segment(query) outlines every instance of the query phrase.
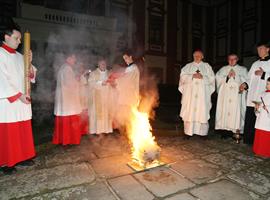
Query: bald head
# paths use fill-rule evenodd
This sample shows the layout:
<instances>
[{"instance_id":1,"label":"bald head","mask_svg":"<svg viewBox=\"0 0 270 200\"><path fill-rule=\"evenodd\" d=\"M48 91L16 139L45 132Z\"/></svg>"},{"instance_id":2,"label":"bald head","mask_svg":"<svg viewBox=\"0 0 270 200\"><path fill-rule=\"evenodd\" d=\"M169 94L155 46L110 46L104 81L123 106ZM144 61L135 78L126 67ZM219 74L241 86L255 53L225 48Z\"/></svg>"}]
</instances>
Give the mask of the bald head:
<instances>
[{"instance_id":1,"label":"bald head","mask_svg":"<svg viewBox=\"0 0 270 200\"><path fill-rule=\"evenodd\" d=\"M198 63L201 62L204 57L203 52L200 50L196 50L195 52L194 50L193 56L194 62Z\"/></svg>"}]
</instances>

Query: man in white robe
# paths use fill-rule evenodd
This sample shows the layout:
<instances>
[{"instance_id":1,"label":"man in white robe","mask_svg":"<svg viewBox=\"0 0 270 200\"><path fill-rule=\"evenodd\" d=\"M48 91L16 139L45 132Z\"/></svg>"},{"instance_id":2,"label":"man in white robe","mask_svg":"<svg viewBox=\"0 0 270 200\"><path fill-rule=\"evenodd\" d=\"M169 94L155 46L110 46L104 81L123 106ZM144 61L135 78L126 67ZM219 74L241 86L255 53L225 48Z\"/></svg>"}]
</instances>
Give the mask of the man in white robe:
<instances>
[{"instance_id":1,"label":"man in white robe","mask_svg":"<svg viewBox=\"0 0 270 200\"><path fill-rule=\"evenodd\" d=\"M195 134L202 136L207 136L209 127L208 121L210 117L211 101L211 96L215 89L215 76L211 66L207 63L202 61L203 57L202 51L198 50L193 53L194 62L188 63L181 71L179 83L179 90L182 94L180 116L184 122L184 131L186 135L186 139Z\"/></svg>"},{"instance_id":2,"label":"man in white robe","mask_svg":"<svg viewBox=\"0 0 270 200\"><path fill-rule=\"evenodd\" d=\"M255 125L256 117L254 113L254 108L256 103L260 101L260 97L261 93L265 90L266 81L269 76L270 78L270 64L269 47L267 43L259 43L257 46L257 52L260 58L260 59L254 62L251 67L248 74L248 79L245 85L245 89L248 89L247 100L247 104L245 120L244 131L244 143L249 144L253 144L255 131Z\"/></svg>"},{"instance_id":3,"label":"man in white robe","mask_svg":"<svg viewBox=\"0 0 270 200\"><path fill-rule=\"evenodd\" d=\"M57 74L57 83L55 97L54 113L55 115L55 124L53 138L53 144L60 144L64 145L75 144L80 144L81 134L82 136L81 121L81 116L82 108L80 100L80 85L79 78L75 72L76 64L76 60L77 62L76 56L72 53L67 54L65 62L60 68Z\"/></svg>"},{"instance_id":4,"label":"man in white robe","mask_svg":"<svg viewBox=\"0 0 270 200\"><path fill-rule=\"evenodd\" d=\"M238 60L238 56L235 54L230 54L228 57L228 61L229 65L222 67L216 74L217 91L218 95L217 105L216 109L215 130L224 130L231 131L234 133L238 132L243 133L245 115L246 107L246 92L244 89L243 85L247 80L248 72L246 68L237 64ZM228 137L222 131L222 138Z\"/></svg>"},{"instance_id":5,"label":"man in white robe","mask_svg":"<svg viewBox=\"0 0 270 200\"><path fill-rule=\"evenodd\" d=\"M10 174L16 171L15 164L33 165L35 163L31 160L35 155L34 143L33 141L31 120L32 118L32 114L30 96L25 94L24 83L25 74L24 71L24 60L22 55L16 51L17 48L21 42L21 34L18 27L14 26L6 29L4 32L3 44L0 48L0 166L5 174ZM36 70L33 65L32 68L33 74L27 75L32 78L31 82L34 82ZM32 61L32 53L30 53L30 59L28 60Z\"/></svg>"},{"instance_id":6,"label":"man in white robe","mask_svg":"<svg viewBox=\"0 0 270 200\"><path fill-rule=\"evenodd\" d=\"M123 58L127 66L124 71L120 76L115 79L115 87L117 94L117 107L115 112L116 126L120 127L122 126L126 127L127 124L129 124L129 120L132 113L131 114L132 107L137 107L139 103L139 87L140 73L137 65L134 63L132 54L128 51L123 54Z\"/></svg>"},{"instance_id":7,"label":"man in white robe","mask_svg":"<svg viewBox=\"0 0 270 200\"><path fill-rule=\"evenodd\" d=\"M91 73L89 79L89 96L90 94L89 103L89 133L91 134L112 133L112 117L110 112L111 110L111 106L116 106L111 104L112 99L111 98L110 93L111 95L111 87L109 83L107 83L108 76L109 72L107 69L107 65L106 60L102 59L98 61L98 68Z\"/></svg>"}]
</instances>

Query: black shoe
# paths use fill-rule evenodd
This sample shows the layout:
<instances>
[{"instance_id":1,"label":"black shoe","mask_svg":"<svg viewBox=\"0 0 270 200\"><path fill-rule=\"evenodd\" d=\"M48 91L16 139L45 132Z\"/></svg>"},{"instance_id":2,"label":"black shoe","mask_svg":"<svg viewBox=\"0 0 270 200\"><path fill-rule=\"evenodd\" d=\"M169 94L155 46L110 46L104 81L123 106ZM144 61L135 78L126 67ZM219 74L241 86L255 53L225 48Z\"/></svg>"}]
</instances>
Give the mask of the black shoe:
<instances>
[{"instance_id":1,"label":"black shoe","mask_svg":"<svg viewBox=\"0 0 270 200\"><path fill-rule=\"evenodd\" d=\"M188 135L184 135L183 138L184 140L188 140L192 137Z\"/></svg>"},{"instance_id":2,"label":"black shoe","mask_svg":"<svg viewBox=\"0 0 270 200\"><path fill-rule=\"evenodd\" d=\"M223 131L222 133L221 131L221 137L220 138L225 140L229 138L230 136L227 132Z\"/></svg>"},{"instance_id":3,"label":"black shoe","mask_svg":"<svg viewBox=\"0 0 270 200\"><path fill-rule=\"evenodd\" d=\"M3 167L1 168L4 174L7 175L11 175L16 173L17 171L15 167Z\"/></svg>"},{"instance_id":4,"label":"black shoe","mask_svg":"<svg viewBox=\"0 0 270 200\"><path fill-rule=\"evenodd\" d=\"M22 162L21 162L17 165L24 166L32 166L36 163L32 160L27 160Z\"/></svg>"},{"instance_id":5,"label":"black shoe","mask_svg":"<svg viewBox=\"0 0 270 200\"><path fill-rule=\"evenodd\" d=\"M222 139L226 139L228 138L224 135L226 134L221 134L220 138Z\"/></svg>"},{"instance_id":6,"label":"black shoe","mask_svg":"<svg viewBox=\"0 0 270 200\"><path fill-rule=\"evenodd\" d=\"M201 136L201 139L204 140L208 140L209 139L207 135L205 136Z\"/></svg>"}]
</instances>

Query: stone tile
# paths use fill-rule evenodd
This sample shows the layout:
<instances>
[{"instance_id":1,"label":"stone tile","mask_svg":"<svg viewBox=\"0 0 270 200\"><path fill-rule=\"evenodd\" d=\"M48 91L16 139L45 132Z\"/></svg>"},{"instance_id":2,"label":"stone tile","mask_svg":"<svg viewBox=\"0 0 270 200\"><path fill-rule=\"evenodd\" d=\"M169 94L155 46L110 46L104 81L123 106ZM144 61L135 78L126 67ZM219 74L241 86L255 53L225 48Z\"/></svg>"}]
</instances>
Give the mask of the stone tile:
<instances>
[{"instance_id":1,"label":"stone tile","mask_svg":"<svg viewBox=\"0 0 270 200\"><path fill-rule=\"evenodd\" d=\"M164 199L167 200L196 200L198 199L194 197L187 193L182 193L184 194L180 194Z\"/></svg>"},{"instance_id":2,"label":"stone tile","mask_svg":"<svg viewBox=\"0 0 270 200\"><path fill-rule=\"evenodd\" d=\"M93 152L77 151L70 151L59 154L57 154L45 156L45 163L47 167L49 167L61 165L66 164L83 162L92 160L97 158L95 154Z\"/></svg>"},{"instance_id":3,"label":"stone tile","mask_svg":"<svg viewBox=\"0 0 270 200\"><path fill-rule=\"evenodd\" d=\"M239 170L247 167L248 165L239 160L231 158L228 156L227 156L220 154L210 154L212 155L203 156L202 158L212 163L223 167L228 170L233 171Z\"/></svg>"},{"instance_id":4,"label":"stone tile","mask_svg":"<svg viewBox=\"0 0 270 200\"><path fill-rule=\"evenodd\" d=\"M125 156L121 155L123 156L114 156L106 158L96 159L97 160L92 160L91 163L95 171L99 176L109 178L116 177L121 175L125 175L129 174L133 172L133 170L127 166L127 164L130 160L131 157Z\"/></svg>"},{"instance_id":5,"label":"stone tile","mask_svg":"<svg viewBox=\"0 0 270 200\"><path fill-rule=\"evenodd\" d=\"M171 147L164 147L166 148L162 148L161 155L161 160L167 163L170 163L175 162L181 160L189 160L194 158L194 155L192 153L179 149L181 148Z\"/></svg>"},{"instance_id":6,"label":"stone tile","mask_svg":"<svg viewBox=\"0 0 270 200\"><path fill-rule=\"evenodd\" d=\"M128 175L128 176L119 177L114 179L110 179L109 182L120 198L124 200L150 200L154 199L154 196L145 189L145 187L135 180L132 176Z\"/></svg>"},{"instance_id":7,"label":"stone tile","mask_svg":"<svg viewBox=\"0 0 270 200\"><path fill-rule=\"evenodd\" d=\"M254 165L254 167L250 168L250 170L263 174L269 177L270 177L270 166L269 168L270 164L270 160L268 161L266 161L262 163L258 163L257 165Z\"/></svg>"},{"instance_id":8,"label":"stone tile","mask_svg":"<svg viewBox=\"0 0 270 200\"><path fill-rule=\"evenodd\" d=\"M201 200L256 200L260 198L259 196L255 194L244 189L238 185L227 180L222 180L217 182L205 185L201 187L194 189L191 190L190 193L197 197Z\"/></svg>"},{"instance_id":9,"label":"stone tile","mask_svg":"<svg viewBox=\"0 0 270 200\"><path fill-rule=\"evenodd\" d=\"M163 167L161 168L156 168L149 171L144 172L140 173L134 175L144 186L156 196L160 197L164 197L166 196L185 189L195 186L196 185L179 175L175 173L168 168Z\"/></svg>"},{"instance_id":10,"label":"stone tile","mask_svg":"<svg viewBox=\"0 0 270 200\"><path fill-rule=\"evenodd\" d=\"M223 141L225 140L221 140L218 138L214 138L216 139L212 139L205 141L205 145L209 146L210 147L221 151L222 152L230 150L234 148L235 148L235 144L231 144L233 143L226 141L228 140Z\"/></svg>"},{"instance_id":11,"label":"stone tile","mask_svg":"<svg viewBox=\"0 0 270 200\"><path fill-rule=\"evenodd\" d=\"M110 157L111 156L122 155L123 152L127 153L130 152L130 147L125 139L121 138L121 137L119 138L107 136L99 136L99 138L92 139L93 150L96 155L100 158Z\"/></svg>"},{"instance_id":12,"label":"stone tile","mask_svg":"<svg viewBox=\"0 0 270 200\"><path fill-rule=\"evenodd\" d=\"M26 166L16 165L17 173L25 173L27 171L36 170L41 169L45 167L44 160L44 158L40 156L33 158L34 164L33 166Z\"/></svg>"},{"instance_id":13,"label":"stone tile","mask_svg":"<svg viewBox=\"0 0 270 200\"><path fill-rule=\"evenodd\" d=\"M204 140L201 140L201 142L195 141L194 141L191 143L186 144L181 146L181 150L182 149L186 151L191 152L192 154L201 155L199 156L206 155L216 153L220 152L219 151L219 150L212 147L210 147L204 144Z\"/></svg>"},{"instance_id":14,"label":"stone tile","mask_svg":"<svg viewBox=\"0 0 270 200\"><path fill-rule=\"evenodd\" d=\"M230 150L232 151L228 151L224 153L223 154L232 158L234 158L242 161L248 164L254 164L264 161L260 158L253 155L255 154L251 155L247 155L241 152L234 150Z\"/></svg>"},{"instance_id":15,"label":"stone tile","mask_svg":"<svg viewBox=\"0 0 270 200\"><path fill-rule=\"evenodd\" d=\"M114 196L106 186L104 183L98 182L92 185L83 185L61 190L50 193L45 194L31 198L31 200L46 200L50 199L59 200L65 199L66 200L74 200L78 199L89 200L117 200ZM26 199L24 200L28 199L30 198L24 198Z\"/></svg>"},{"instance_id":16,"label":"stone tile","mask_svg":"<svg viewBox=\"0 0 270 200\"><path fill-rule=\"evenodd\" d=\"M219 166L206 162L202 160L187 160L189 161L182 162L180 161L176 163L171 165L171 167L189 179L198 184L204 183L212 180L217 178L219 176L223 175L225 171L221 169L220 168Z\"/></svg>"},{"instance_id":17,"label":"stone tile","mask_svg":"<svg viewBox=\"0 0 270 200\"><path fill-rule=\"evenodd\" d=\"M164 147L173 146L178 146L185 143L186 141L183 140L179 137L159 137L158 139L157 137L157 142L161 147L166 146Z\"/></svg>"},{"instance_id":18,"label":"stone tile","mask_svg":"<svg viewBox=\"0 0 270 200\"><path fill-rule=\"evenodd\" d=\"M242 171L232 174L228 175L229 178L237 182L242 185L246 186L247 187L251 190L258 193L263 194L268 194L266 193L270 192L270 178L262 174L249 170L245 170L247 171Z\"/></svg>"},{"instance_id":19,"label":"stone tile","mask_svg":"<svg viewBox=\"0 0 270 200\"><path fill-rule=\"evenodd\" d=\"M99 149L95 149L94 151L96 155L100 158L104 158L112 156L115 156L122 155L122 151L123 152L120 148L97 148Z\"/></svg>"},{"instance_id":20,"label":"stone tile","mask_svg":"<svg viewBox=\"0 0 270 200\"><path fill-rule=\"evenodd\" d=\"M95 179L94 171L92 169L89 165L85 163L80 164L75 164L71 165L71 164L57 167L39 170L30 171L23 174L19 174L12 176L7 176L0 180L0 197L3 199L18 198L39 193L46 191L64 188L79 185L85 183L92 183Z\"/></svg>"}]
</instances>

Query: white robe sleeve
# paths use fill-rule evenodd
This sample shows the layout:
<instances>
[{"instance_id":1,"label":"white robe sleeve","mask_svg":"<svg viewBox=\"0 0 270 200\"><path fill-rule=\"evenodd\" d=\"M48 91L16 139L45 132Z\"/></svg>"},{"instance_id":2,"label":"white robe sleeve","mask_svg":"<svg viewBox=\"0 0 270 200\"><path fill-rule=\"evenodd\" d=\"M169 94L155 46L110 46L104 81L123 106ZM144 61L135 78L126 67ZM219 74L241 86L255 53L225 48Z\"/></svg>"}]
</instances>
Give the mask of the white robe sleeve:
<instances>
[{"instance_id":1,"label":"white robe sleeve","mask_svg":"<svg viewBox=\"0 0 270 200\"><path fill-rule=\"evenodd\" d=\"M225 68L221 68L216 74L216 78L217 92L218 93L222 84L226 83L227 76Z\"/></svg>"},{"instance_id":2,"label":"white robe sleeve","mask_svg":"<svg viewBox=\"0 0 270 200\"><path fill-rule=\"evenodd\" d=\"M189 70L189 64L188 64L183 67L185 68L182 68L180 75L179 81L179 85L178 89L182 94L184 93L184 89L186 85L192 84L192 78L193 74L189 73L188 68Z\"/></svg>"}]
</instances>

